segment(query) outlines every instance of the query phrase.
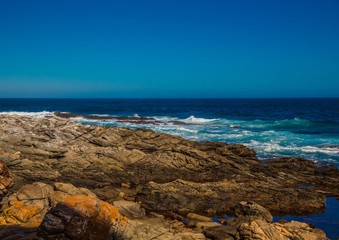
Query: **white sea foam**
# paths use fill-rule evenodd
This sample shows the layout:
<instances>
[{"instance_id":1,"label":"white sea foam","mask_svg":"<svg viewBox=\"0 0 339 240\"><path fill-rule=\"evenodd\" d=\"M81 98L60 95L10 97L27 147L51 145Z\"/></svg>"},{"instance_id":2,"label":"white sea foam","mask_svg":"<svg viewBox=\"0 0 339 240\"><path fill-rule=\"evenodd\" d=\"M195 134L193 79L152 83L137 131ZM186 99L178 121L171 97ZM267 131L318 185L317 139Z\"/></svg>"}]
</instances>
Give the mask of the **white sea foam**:
<instances>
[{"instance_id":1,"label":"white sea foam","mask_svg":"<svg viewBox=\"0 0 339 240\"><path fill-rule=\"evenodd\" d=\"M299 146L293 145L285 146L281 145L277 142L272 141L270 142L261 142L253 140L251 142L246 144L248 146L265 152L269 152L272 153L277 152L281 153L286 152L300 153L300 154L304 153L308 154L309 153L314 153L314 154L318 153L322 153L328 155L335 156L339 156L339 149L328 147L308 146Z\"/></svg>"},{"instance_id":2,"label":"white sea foam","mask_svg":"<svg viewBox=\"0 0 339 240\"><path fill-rule=\"evenodd\" d=\"M165 122L175 121L179 121L179 118L175 117L163 116L153 116L155 117L151 117L158 121Z\"/></svg>"},{"instance_id":3,"label":"white sea foam","mask_svg":"<svg viewBox=\"0 0 339 240\"><path fill-rule=\"evenodd\" d=\"M190 123L201 124L211 122L217 120L215 119L210 119L200 118L196 118L196 117L192 115L192 116L189 117L183 120L183 122Z\"/></svg>"},{"instance_id":4,"label":"white sea foam","mask_svg":"<svg viewBox=\"0 0 339 240\"><path fill-rule=\"evenodd\" d=\"M112 115L106 114L90 114L90 116L94 116L103 117L109 117Z\"/></svg>"},{"instance_id":5,"label":"white sea foam","mask_svg":"<svg viewBox=\"0 0 339 240\"><path fill-rule=\"evenodd\" d=\"M15 111L11 111L9 112L0 112L0 115L10 115L21 116L36 117L41 118L39 117L53 116L54 114L54 112L45 111L37 112L23 112Z\"/></svg>"}]
</instances>

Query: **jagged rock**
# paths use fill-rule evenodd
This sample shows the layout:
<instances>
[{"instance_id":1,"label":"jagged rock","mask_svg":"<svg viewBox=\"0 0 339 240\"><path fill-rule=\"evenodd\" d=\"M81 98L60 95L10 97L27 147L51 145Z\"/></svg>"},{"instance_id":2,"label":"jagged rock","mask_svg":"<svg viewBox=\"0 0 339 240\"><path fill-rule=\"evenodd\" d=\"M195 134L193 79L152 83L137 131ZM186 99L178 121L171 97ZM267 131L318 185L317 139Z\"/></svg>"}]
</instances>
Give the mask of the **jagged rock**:
<instances>
[{"instance_id":1,"label":"jagged rock","mask_svg":"<svg viewBox=\"0 0 339 240\"><path fill-rule=\"evenodd\" d=\"M114 201L113 204L118 210L120 213L129 218L141 218L145 217L145 211L144 209L140 207L140 205L134 202L122 200L118 201Z\"/></svg>"},{"instance_id":2,"label":"jagged rock","mask_svg":"<svg viewBox=\"0 0 339 240\"><path fill-rule=\"evenodd\" d=\"M84 195L92 197L96 197L97 196L86 188L76 188L73 184L63 183L57 182L52 185L47 184L39 182L34 183L25 185L17 191L17 192L5 197L2 202L3 202L3 208L11 206L13 202L21 201L27 206L39 206L45 212L58 203L74 195Z\"/></svg>"},{"instance_id":3,"label":"jagged rock","mask_svg":"<svg viewBox=\"0 0 339 240\"><path fill-rule=\"evenodd\" d=\"M215 227L205 228L203 233L207 237L218 240L232 239L243 240L292 240L296 239L305 240L323 240L327 239L325 233L321 230L310 227L307 223L296 222L296 221L281 223L283 222L276 222L272 223L272 216L268 210L261 206L253 202L239 202L234 208L236 218L227 219L224 223L224 225Z\"/></svg>"},{"instance_id":4,"label":"jagged rock","mask_svg":"<svg viewBox=\"0 0 339 240\"><path fill-rule=\"evenodd\" d=\"M37 231L39 236L49 238L56 237L67 237L71 239L79 239L84 240L88 239L105 240L110 238L113 239L123 239L128 220L127 218L122 216L114 206L100 200L86 196L77 195L71 197L51 208L45 216L43 221Z\"/></svg>"},{"instance_id":5,"label":"jagged rock","mask_svg":"<svg viewBox=\"0 0 339 240\"><path fill-rule=\"evenodd\" d=\"M261 206L251 201L249 202L241 202L236 205L234 209L235 216L238 217L248 217L252 219L259 218L261 218L270 223L272 222L273 218L271 214L268 210Z\"/></svg>"},{"instance_id":6,"label":"jagged rock","mask_svg":"<svg viewBox=\"0 0 339 240\"><path fill-rule=\"evenodd\" d=\"M4 161L0 160L0 201L4 195L8 192L8 189L12 187L13 183L13 181L9 173L9 171Z\"/></svg>"},{"instance_id":7,"label":"jagged rock","mask_svg":"<svg viewBox=\"0 0 339 240\"><path fill-rule=\"evenodd\" d=\"M2 211L2 216L0 216L0 221L1 225L8 224L20 224L24 223L39 224L41 221L43 217L43 209L39 206L35 205L31 205L27 206L24 202L20 201L13 201L10 206Z\"/></svg>"},{"instance_id":8,"label":"jagged rock","mask_svg":"<svg viewBox=\"0 0 339 240\"><path fill-rule=\"evenodd\" d=\"M84 186L94 188L100 188L114 184L119 185L127 181L132 185L151 181L163 182L172 181L178 178L189 180L212 181L236 174L240 174L244 171L249 171L252 165L261 164L255 157L255 152L242 145L230 145L223 143L200 143L173 136L140 129L134 130L113 127L85 126L68 119L57 117L39 118L10 115L0 115L0 127L4 129L3 133L0 137L0 148L8 152L21 152L14 158L6 160L10 165L19 186L36 181L51 182L56 181L69 182L79 186ZM213 170L218 167L218 171Z\"/></svg>"},{"instance_id":9,"label":"jagged rock","mask_svg":"<svg viewBox=\"0 0 339 240\"><path fill-rule=\"evenodd\" d=\"M325 196L317 192L313 189L302 189L286 188L279 184L273 184L269 182L252 181L248 182L237 181L234 178L231 182L227 180L216 182L199 183L181 180L177 180L172 182L162 184L153 182L148 183L137 195L137 201L142 202L142 207L149 211L153 211L164 212L173 211L182 215L192 212L211 216L229 214L233 214L233 207L241 201L254 201L268 209L273 213L283 214L304 213L311 213L318 209L325 208Z\"/></svg>"},{"instance_id":10,"label":"jagged rock","mask_svg":"<svg viewBox=\"0 0 339 240\"><path fill-rule=\"evenodd\" d=\"M283 224L279 223L274 223L270 224L265 221L266 220L258 219L248 223L244 223L239 226L238 231L235 237L238 240L273 240L271 239L280 240L291 240L295 239L308 240L328 240L324 232L318 229L311 228L307 223L296 222L294 221Z\"/></svg>"},{"instance_id":11,"label":"jagged rock","mask_svg":"<svg viewBox=\"0 0 339 240\"><path fill-rule=\"evenodd\" d=\"M9 166L15 185L11 190L15 191L28 184L39 181L50 185L54 182L66 182L93 190L106 200L113 201L119 199L140 201L147 211L154 211L179 218L191 212L210 216L232 212L234 205L241 201L254 201L266 208L273 214L307 214L316 212L325 208L325 196L339 196L339 170L333 167L319 167L313 162L298 158L281 158L273 160L261 161L257 159L254 151L240 144L235 145L223 143L191 141L178 137L142 129L134 130L123 128L82 125L70 119L54 116L37 118L24 116L0 115L0 133L0 159ZM47 195L52 205L68 197L71 190L56 190L54 185L53 190ZM24 203L35 202L30 195L25 193ZM0 193L5 193L12 183L6 179L5 191ZM45 209L46 205L44 196L39 205ZM128 183L129 188L120 188L122 183ZM309 189L299 189L299 186L314 186ZM45 192L39 195L46 196ZM19 200L17 196L13 200Z\"/></svg>"}]
</instances>

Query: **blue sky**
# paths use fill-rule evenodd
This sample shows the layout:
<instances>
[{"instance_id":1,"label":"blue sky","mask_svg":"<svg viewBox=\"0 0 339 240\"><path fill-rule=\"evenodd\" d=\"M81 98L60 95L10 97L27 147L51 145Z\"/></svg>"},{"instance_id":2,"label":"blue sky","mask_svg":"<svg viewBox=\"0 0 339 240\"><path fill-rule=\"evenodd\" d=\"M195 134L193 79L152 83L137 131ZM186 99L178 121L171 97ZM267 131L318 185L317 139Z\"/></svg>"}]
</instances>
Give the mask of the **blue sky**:
<instances>
[{"instance_id":1,"label":"blue sky","mask_svg":"<svg viewBox=\"0 0 339 240\"><path fill-rule=\"evenodd\" d=\"M287 0L273 1L179 0L119 0L73 1L67 0L50 1L42 0L0 0L0 97L178 97L339 97L339 0Z\"/></svg>"}]
</instances>

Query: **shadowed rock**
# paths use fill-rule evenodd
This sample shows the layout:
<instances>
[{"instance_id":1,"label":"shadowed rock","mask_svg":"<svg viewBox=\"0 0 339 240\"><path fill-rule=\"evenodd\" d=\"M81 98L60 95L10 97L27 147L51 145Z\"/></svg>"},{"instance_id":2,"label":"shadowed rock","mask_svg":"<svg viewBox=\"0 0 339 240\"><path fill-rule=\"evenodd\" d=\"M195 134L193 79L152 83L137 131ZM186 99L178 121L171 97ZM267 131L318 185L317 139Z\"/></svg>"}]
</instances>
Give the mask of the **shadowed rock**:
<instances>
[{"instance_id":1,"label":"shadowed rock","mask_svg":"<svg viewBox=\"0 0 339 240\"><path fill-rule=\"evenodd\" d=\"M9 191L7 190L13 186L13 181L9 173L9 171L5 163L5 162L0 160L0 200L2 199L4 195ZM1 155L1 151L0 153Z\"/></svg>"},{"instance_id":2,"label":"shadowed rock","mask_svg":"<svg viewBox=\"0 0 339 240\"><path fill-rule=\"evenodd\" d=\"M117 239L124 239L124 232L127 225L127 218L121 216L115 207L107 203L94 198L91 198L87 196L76 195L69 198L49 210L45 216L43 221L37 231L39 236L51 238L66 237L70 239L76 239L87 240L94 239L98 240Z\"/></svg>"}]
</instances>

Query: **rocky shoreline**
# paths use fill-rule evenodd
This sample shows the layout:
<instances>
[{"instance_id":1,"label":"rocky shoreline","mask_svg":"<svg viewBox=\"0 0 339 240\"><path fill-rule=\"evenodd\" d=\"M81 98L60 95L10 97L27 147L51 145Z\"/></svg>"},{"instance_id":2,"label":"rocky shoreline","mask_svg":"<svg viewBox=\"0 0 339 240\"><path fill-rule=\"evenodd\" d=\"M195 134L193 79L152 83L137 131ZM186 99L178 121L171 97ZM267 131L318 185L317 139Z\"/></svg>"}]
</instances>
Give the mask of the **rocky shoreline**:
<instances>
[{"instance_id":1,"label":"rocky shoreline","mask_svg":"<svg viewBox=\"0 0 339 240\"><path fill-rule=\"evenodd\" d=\"M325 199L329 196L339 197L339 170L333 166L317 166L314 162L299 158L283 158L261 161L257 159L254 151L240 144L230 144L211 142L196 142L170 135L143 129L132 130L125 128L82 125L60 114L56 116L32 117L26 116L0 115L0 174L2 206L0 220L0 239L327 239L323 232L305 223L293 222L272 223L272 215L301 215L319 212L325 208ZM211 217L226 215L235 216L227 220L213 222ZM300 186L311 186L306 189Z\"/></svg>"}]
</instances>

